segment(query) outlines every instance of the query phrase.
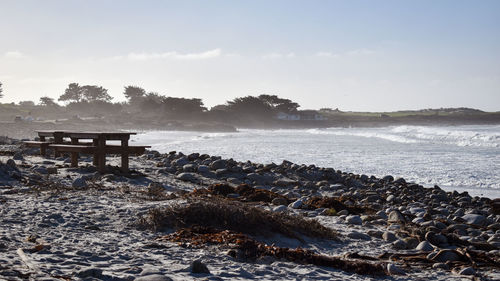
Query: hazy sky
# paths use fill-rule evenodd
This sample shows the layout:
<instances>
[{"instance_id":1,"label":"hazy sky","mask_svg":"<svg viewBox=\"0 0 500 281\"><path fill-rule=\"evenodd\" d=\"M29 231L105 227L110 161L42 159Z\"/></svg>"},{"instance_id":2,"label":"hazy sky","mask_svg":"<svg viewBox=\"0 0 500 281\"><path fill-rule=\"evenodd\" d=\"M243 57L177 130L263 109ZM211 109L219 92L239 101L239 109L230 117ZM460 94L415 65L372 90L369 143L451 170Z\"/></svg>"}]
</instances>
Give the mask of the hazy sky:
<instances>
[{"instance_id":1,"label":"hazy sky","mask_svg":"<svg viewBox=\"0 0 500 281\"><path fill-rule=\"evenodd\" d=\"M71 82L104 86L116 101L123 101L123 86L134 85L169 96L202 98L208 107L245 95L274 94L297 101L304 108L337 107L343 110L357 110L376 111L466 106L491 111L500 111L500 1L462 1L458 0L406 1L317 1L265 0L190 1L32 0L0 0L0 80L3 84L4 96L0 102L36 100L46 95L57 99Z\"/></svg>"}]
</instances>

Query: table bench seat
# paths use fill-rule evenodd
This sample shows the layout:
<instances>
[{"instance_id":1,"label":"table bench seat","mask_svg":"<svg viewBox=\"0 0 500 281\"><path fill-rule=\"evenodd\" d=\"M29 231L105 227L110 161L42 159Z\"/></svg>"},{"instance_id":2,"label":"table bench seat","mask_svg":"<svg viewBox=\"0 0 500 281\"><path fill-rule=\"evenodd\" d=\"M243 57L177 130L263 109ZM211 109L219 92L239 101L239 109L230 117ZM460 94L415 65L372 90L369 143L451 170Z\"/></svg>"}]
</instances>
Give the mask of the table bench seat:
<instances>
[{"instance_id":1,"label":"table bench seat","mask_svg":"<svg viewBox=\"0 0 500 281\"><path fill-rule=\"evenodd\" d=\"M40 148L40 155L45 156L46 156L46 151L51 142L45 141L23 141L23 144L28 147L36 147Z\"/></svg>"}]
</instances>

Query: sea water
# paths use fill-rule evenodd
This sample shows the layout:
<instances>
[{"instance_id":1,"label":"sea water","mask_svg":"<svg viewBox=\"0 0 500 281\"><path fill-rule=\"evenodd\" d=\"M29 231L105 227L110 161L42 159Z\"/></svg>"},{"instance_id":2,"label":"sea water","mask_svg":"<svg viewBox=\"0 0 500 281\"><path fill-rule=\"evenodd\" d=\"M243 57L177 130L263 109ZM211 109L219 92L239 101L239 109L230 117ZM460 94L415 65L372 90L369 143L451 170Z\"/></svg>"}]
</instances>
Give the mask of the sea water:
<instances>
[{"instance_id":1,"label":"sea water","mask_svg":"<svg viewBox=\"0 0 500 281\"><path fill-rule=\"evenodd\" d=\"M196 152L244 161L248 160L259 163L281 163L284 159L299 164L313 164L320 167L329 167L346 172L378 176L391 175L429 187L437 185L447 190L467 191L471 194L493 198L500 197L500 125L485 125L483 126L453 126L441 127L419 126L398 126L378 128L340 128L289 130L253 130L241 129L235 133L221 133L166 131L151 131L138 134L131 141L138 145L151 145L153 149L165 153L173 150L187 154Z\"/></svg>"}]
</instances>

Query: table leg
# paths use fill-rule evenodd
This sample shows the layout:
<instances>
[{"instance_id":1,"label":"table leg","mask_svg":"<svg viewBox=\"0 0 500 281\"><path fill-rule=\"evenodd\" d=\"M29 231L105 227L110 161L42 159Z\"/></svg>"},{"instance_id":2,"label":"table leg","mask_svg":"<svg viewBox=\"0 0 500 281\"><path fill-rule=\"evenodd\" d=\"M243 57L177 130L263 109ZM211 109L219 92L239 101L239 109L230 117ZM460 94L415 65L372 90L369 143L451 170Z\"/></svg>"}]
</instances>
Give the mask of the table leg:
<instances>
[{"instance_id":1,"label":"table leg","mask_svg":"<svg viewBox=\"0 0 500 281\"><path fill-rule=\"evenodd\" d=\"M122 147L121 156L121 168L123 173L128 173L129 171L129 159L128 142L129 138L127 137L128 138L123 138L121 141L121 149Z\"/></svg>"},{"instance_id":2,"label":"table leg","mask_svg":"<svg viewBox=\"0 0 500 281\"><path fill-rule=\"evenodd\" d=\"M97 153L98 155L98 170L100 173L104 173L105 171L105 164L106 166L105 159L105 150L106 140L103 136L99 136L98 141Z\"/></svg>"},{"instance_id":3,"label":"table leg","mask_svg":"<svg viewBox=\"0 0 500 281\"><path fill-rule=\"evenodd\" d=\"M99 156L97 152L98 151L94 152L93 157L93 165L97 167L99 162L98 163ZM98 140L94 139L93 142L93 146L98 146Z\"/></svg>"},{"instance_id":4,"label":"table leg","mask_svg":"<svg viewBox=\"0 0 500 281\"><path fill-rule=\"evenodd\" d=\"M40 154L41 156L45 156L45 157L47 156L47 152L46 151L47 147L46 144L41 144L40 147ZM45 142L46 140L45 136L40 136L40 141Z\"/></svg>"},{"instance_id":5,"label":"table leg","mask_svg":"<svg viewBox=\"0 0 500 281\"><path fill-rule=\"evenodd\" d=\"M79 153L77 152L71 152L71 166L74 167L78 167L78 163ZM71 144L75 145L79 143L78 139L73 139L72 137L71 142Z\"/></svg>"},{"instance_id":6,"label":"table leg","mask_svg":"<svg viewBox=\"0 0 500 281\"><path fill-rule=\"evenodd\" d=\"M54 132L54 143L57 144L62 144L63 142L63 134L60 132ZM54 156L56 158L61 156L61 153L56 150Z\"/></svg>"}]
</instances>

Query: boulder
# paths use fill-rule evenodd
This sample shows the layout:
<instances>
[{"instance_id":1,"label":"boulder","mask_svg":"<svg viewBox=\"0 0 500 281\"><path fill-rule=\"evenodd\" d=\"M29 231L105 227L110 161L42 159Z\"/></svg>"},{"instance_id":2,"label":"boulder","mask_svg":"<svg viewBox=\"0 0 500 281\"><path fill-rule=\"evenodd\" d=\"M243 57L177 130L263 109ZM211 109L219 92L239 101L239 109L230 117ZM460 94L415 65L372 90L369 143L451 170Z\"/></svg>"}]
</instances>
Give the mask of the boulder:
<instances>
[{"instance_id":1,"label":"boulder","mask_svg":"<svg viewBox=\"0 0 500 281\"><path fill-rule=\"evenodd\" d=\"M348 232L347 237L348 237L352 239L361 240L371 240L371 237L368 235L360 232L354 231L353 231L349 233Z\"/></svg>"},{"instance_id":2,"label":"boulder","mask_svg":"<svg viewBox=\"0 0 500 281\"><path fill-rule=\"evenodd\" d=\"M401 212L397 210L393 210L395 211L391 211L388 216L388 222L391 223L406 223L406 219L405 218Z\"/></svg>"},{"instance_id":3,"label":"boulder","mask_svg":"<svg viewBox=\"0 0 500 281\"><path fill-rule=\"evenodd\" d=\"M421 242L417 245L415 249L421 251L430 251L434 250L434 247L427 241L423 241Z\"/></svg>"},{"instance_id":4,"label":"boulder","mask_svg":"<svg viewBox=\"0 0 500 281\"><path fill-rule=\"evenodd\" d=\"M434 253L429 254L427 258L432 260L436 262L447 263L445 262L451 261L449 262L457 261L461 260L461 255L456 251L455 250L443 249L436 253L432 252Z\"/></svg>"},{"instance_id":5,"label":"boulder","mask_svg":"<svg viewBox=\"0 0 500 281\"><path fill-rule=\"evenodd\" d=\"M397 238L395 234L391 232L390 232L387 231L382 234L382 238L384 241L391 242L395 241Z\"/></svg>"},{"instance_id":6,"label":"boulder","mask_svg":"<svg viewBox=\"0 0 500 281\"><path fill-rule=\"evenodd\" d=\"M389 275L405 275L406 273L406 272L394 264L390 263L388 263L387 266L387 271Z\"/></svg>"},{"instance_id":7,"label":"boulder","mask_svg":"<svg viewBox=\"0 0 500 281\"><path fill-rule=\"evenodd\" d=\"M208 268L200 259L196 260L191 263L190 270L192 273L199 274L199 273L206 274L210 274L210 272Z\"/></svg>"},{"instance_id":8,"label":"boulder","mask_svg":"<svg viewBox=\"0 0 500 281\"><path fill-rule=\"evenodd\" d=\"M219 159L214 161L210 164L210 168L213 170L226 169L227 167L227 161L225 160Z\"/></svg>"},{"instance_id":9,"label":"boulder","mask_svg":"<svg viewBox=\"0 0 500 281\"><path fill-rule=\"evenodd\" d=\"M180 173L180 174L176 176L176 180L177 179L185 181L194 182L198 181L198 179L195 174L186 172L182 173Z\"/></svg>"},{"instance_id":10,"label":"boulder","mask_svg":"<svg viewBox=\"0 0 500 281\"><path fill-rule=\"evenodd\" d=\"M72 187L77 188L83 188L87 187L87 183L85 179L86 178L80 177L78 178L76 178L72 183Z\"/></svg>"}]
</instances>

